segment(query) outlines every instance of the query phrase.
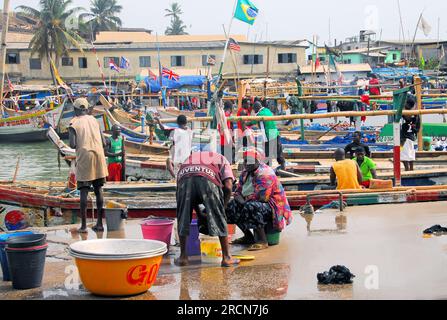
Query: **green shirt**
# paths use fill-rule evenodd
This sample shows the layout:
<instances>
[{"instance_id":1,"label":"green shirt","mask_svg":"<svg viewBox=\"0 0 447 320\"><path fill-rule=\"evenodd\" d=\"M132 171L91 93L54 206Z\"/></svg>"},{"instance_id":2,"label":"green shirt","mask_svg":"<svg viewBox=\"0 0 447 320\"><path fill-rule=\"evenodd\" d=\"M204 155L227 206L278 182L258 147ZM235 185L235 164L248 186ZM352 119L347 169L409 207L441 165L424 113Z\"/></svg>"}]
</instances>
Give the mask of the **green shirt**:
<instances>
[{"instance_id":1,"label":"green shirt","mask_svg":"<svg viewBox=\"0 0 447 320\"><path fill-rule=\"evenodd\" d=\"M265 133L268 140L270 141L275 139L279 136L279 132L276 125L276 122L272 121L263 121L265 122L260 122L260 126L262 127L261 123L262 125L263 123ZM262 117L269 117L274 116L272 112L267 108L264 108L260 110L260 111L257 115L257 116Z\"/></svg>"},{"instance_id":2,"label":"green shirt","mask_svg":"<svg viewBox=\"0 0 447 320\"><path fill-rule=\"evenodd\" d=\"M123 150L123 137L120 136L117 140L113 139L113 137L111 137L109 138L110 144L110 153L117 154L117 153L121 153ZM108 157L108 164L117 163L122 163L122 157L120 156L116 156L118 157Z\"/></svg>"},{"instance_id":3,"label":"green shirt","mask_svg":"<svg viewBox=\"0 0 447 320\"><path fill-rule=\"evenodd\" d=\"M363 181L369 181L373 179L373 177L371 171L372 170L376 169L376 165L373 160L365 156L363 163L360 166L363 178ZM354 158L353 160L358 163L357 160L357 158Z\"/></svg>"}]
</instances>

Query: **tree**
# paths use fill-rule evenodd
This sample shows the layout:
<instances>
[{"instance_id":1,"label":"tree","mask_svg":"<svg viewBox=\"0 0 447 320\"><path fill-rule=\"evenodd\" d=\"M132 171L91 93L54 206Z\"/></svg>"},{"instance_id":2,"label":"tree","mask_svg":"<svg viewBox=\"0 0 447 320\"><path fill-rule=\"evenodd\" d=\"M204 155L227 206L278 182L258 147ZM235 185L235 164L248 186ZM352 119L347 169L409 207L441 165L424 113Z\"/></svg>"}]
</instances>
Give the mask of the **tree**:
<instances>
[{"instance_id":1,"label":"tree","mask_svg":"<svg viewBox=\"0 0 447 320\"><path fill-rule=\"evenodd\" d=\"M73 0L39 0L39 10L28 6L20 6L16 8L21 14L30 18L37 22L37 27L30 43L31 55L37 54L41 59L46 58L48 61L55 60L56 64L62 56L68 56L71 48L75 47L82 51L81 44L83 40L79 35L76 30L69 27L69 19L73 17L77 13L83 10L81 7L69 8ZM52 67L50 66L51 72L56 85Z\"/></svg>"},{"instance_id":2,"label":"tree","mask_svg":"<svg viewBox=\"0 0 447 320\"><path fill-rule=\"evenodd\" d=\"M164 10L166 11L165 17L170 17L171 19L171 25L166 29L165 34L168 35L185 35L189 34L184 30L187 28L183 21L180 19L180 15L184 14L183 13L181 6L177 3L172 3L170 8Z\"/></svg>"},{"instance_id":3,"label":"tree","mask_svg":"<svg viewBox=\"0 0 447 320\"><path fill-rule=\"evenodd\" d=\"M117 3L117 0L92 0L91 3L90 13L86 13L81 15L81 19L87 19L86 26L92 35L92 39L99 31L112 31L117 29L122 26L122 21L117 15L122 12L123 7Z\"/></svg>"}]
</instances>

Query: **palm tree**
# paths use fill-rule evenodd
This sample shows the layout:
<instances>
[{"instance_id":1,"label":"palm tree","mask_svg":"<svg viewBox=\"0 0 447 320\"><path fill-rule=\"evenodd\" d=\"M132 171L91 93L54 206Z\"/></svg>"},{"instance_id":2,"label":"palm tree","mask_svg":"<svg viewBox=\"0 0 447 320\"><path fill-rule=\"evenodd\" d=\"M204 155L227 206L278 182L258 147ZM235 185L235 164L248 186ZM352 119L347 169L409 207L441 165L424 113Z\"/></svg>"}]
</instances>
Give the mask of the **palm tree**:
<instances>
[{"instance_id":1,"label":"palm tree","mask_svg":"<svg viewBox=\"0 0 447 320\"><path fill-rule=\"evenodd\" d=\"M20 6L16 8L21 14L37 22L37 27L30 43L31 53L33 55L37 54L41 59L46 58L48 61L53 60L58 61L60 57L68 55L71 48L75 47L82 51L81 44L83 40L78 34L76 30L67 27L68 19L83 9L79 7L69 8L73 0L39 0L39 10L28 6ZM51 73L56 85L52 67L50 66Z\"/></svg>"},{"instance_id":2,"label":"palm tree","mask_svg":"<svg viewBox=\"0 0 447 320\"><path fill-rule=\"evenodd\" d=\"M181 7L178 3L172 3L170 8L164 10L166 11L165 17L171 17L171 25L166 29L165 34L168 35L184 35L189 34L185 31L186 27L187 26L183 24L185 23L180 19L180 15L183 14Z\"/></svg>"},{"instance_id":3,"label":"palm tree","mask_svg":"<svg viewBox=\"0 0 447 320\"><path fill-rule=\"evenodd\" d=\"M98 32L103 31L107 31L116 30L122 26L122 21L117 15L122 11L123 7L117 3L117 0L92 0L91 3L90 13L82 14L81 18L89 20L86 23L94 37Z\"/></svg>"}]
</instances>

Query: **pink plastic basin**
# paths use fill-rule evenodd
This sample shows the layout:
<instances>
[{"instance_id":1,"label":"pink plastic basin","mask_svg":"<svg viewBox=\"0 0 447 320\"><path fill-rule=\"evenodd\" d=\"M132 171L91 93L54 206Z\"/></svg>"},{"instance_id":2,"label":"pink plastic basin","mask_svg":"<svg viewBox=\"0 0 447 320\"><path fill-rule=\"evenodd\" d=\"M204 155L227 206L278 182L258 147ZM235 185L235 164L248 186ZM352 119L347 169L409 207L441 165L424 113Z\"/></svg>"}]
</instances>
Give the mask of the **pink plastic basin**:
<instances>
[{"instance_id":1,"label":"pink plastic basin","mask_svg":"<svg viewBox=\"0 0 447 320\"><path fill-rule=\"evenodd\" d=\"M156 240L164 242L168 247L170 246L171 238L174 222L174 220L162 219L149 219L151 220L146 220L141 223L142 232L143 234L143 238L147 240Z\"/></svg>"}]
</instances>

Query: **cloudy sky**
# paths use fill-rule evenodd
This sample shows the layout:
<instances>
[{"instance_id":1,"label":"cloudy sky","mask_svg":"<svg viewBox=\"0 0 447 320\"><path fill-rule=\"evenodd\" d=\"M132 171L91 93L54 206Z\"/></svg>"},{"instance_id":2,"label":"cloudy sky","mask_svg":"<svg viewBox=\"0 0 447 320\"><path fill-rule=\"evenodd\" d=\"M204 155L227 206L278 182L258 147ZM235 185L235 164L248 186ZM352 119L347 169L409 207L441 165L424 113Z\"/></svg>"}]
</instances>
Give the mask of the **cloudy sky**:
<instances>
[{"instance_id":1,"label":"cloudy sky","mask_svg":"<svg viewBox=\"0 0 447 320\"><path fill-rule=\"evenodd\" d=\"M402 38L397 0L340 0L336 1L326 0L313 1L293 0L252 0L260 10L260 14L254 26L250 28L245 24L235 20L233 24L232 33L248 35L250 40L272 40L311 39L314 35L318 35L320 44L327 43L331 33L331 42L335 39L344 41L348 37L357 34L359 29L376 29L379 38L386 39L397 39ZM223 23L228 28L233 7L235 0L177 0L181 5L184 12L182 18L187 26L189 34L223 34ZM438 35L438 18L441 17L440 26L440 35L441 39L447 39L447 16L440 14L447 12L447 0L400 0L405 35L406 39L413 38L416 25L423 9L425 19L432 28L431 33L428 38L437 39ZM125 8L121 14L125 27L143 27L162 34L169 23L169 19L164 17L164 11L174 0L117 0ZM12 0L12 8L23 4L37 7L39 0ZM74 4L85 8L89 7L90 0L73 0ZM423 33L419 31L417 37L422 39L426 38Z\"/></svg>"}]
</instances>

